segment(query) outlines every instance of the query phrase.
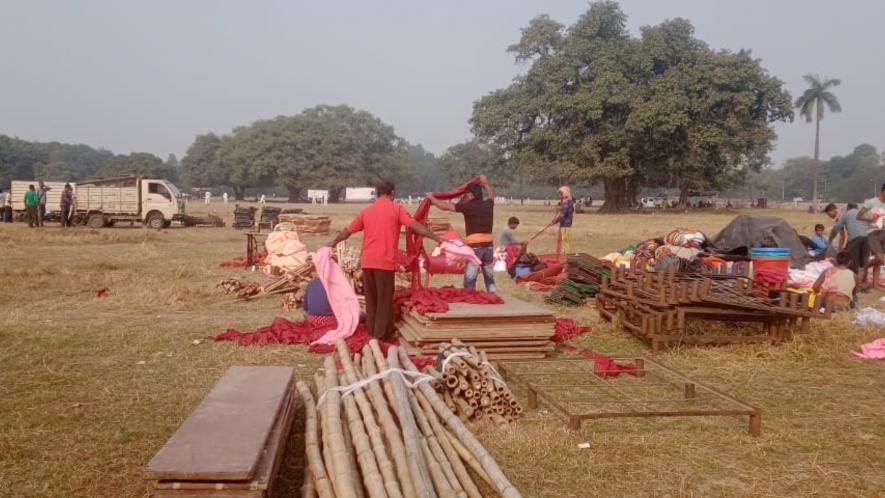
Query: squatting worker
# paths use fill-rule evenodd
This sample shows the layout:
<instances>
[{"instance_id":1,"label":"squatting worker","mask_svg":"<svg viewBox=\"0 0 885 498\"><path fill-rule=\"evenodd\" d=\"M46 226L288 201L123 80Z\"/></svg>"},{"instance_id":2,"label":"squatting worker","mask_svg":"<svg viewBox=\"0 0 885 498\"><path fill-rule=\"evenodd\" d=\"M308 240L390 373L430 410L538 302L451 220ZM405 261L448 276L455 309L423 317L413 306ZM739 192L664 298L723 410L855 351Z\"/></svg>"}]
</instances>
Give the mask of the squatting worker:
<instances>
[{"instance_id":1,"label":"squatting worker","mask_svg":"<svg viewBox=\"0 0 885 498\"><path fill-rule=\"evenodd\" d=\"M865 274L864 268L868 259L870 250L867 238L868 232L868 226L866 222L856 219L859 212L856 207L845 211L840 216L836 204L830 203L824 209L825 214L832 219L838 219L829 236L828 243L829 245L844 228L847 234L847 242L844 250L848 253L851 260L850 269L860 276L860 281L864 281Z\"/></svg>"},{"instance_id":2,"label":"squatting worker","mask_svg":"<svg viewBox=\"0 0 885 498\"><path fill-rule=\"evenodd\" d=\"M34 185L32 183L24 196L24 201L27 217L29 227L39 226L38 217L38 207L39 201L37 192Z\"/></svg>"},{"instance_id":3,"label":"squatting worker","mask_svg":"<svg viewBox=\"0 0 885 498\"><path fill-rule=\"evenodd\" d=\"M416 233L440 243L444 240L424 226L414 220L404 207L394 202L394 185L389 182L382 182L376 186L377 197L372 205L363 209L350 224L326 245L332 248L358 231L364 231L360 257L366 304L366 322L368 330L376 338L385 340L392 327L392 309L395 286L396 259L402 226L407 226Z\"/></svg>"},{"instance_id":4,"label":"squatting worker","mask_svg":"<svg viewBox=\"0 0 885 498\"><path fill-rule=\"evenodd\" d=\"M879 228L873 216L872 209L885 210L885 183L883 183L877 196L864 201L863 206L859 211L857 215L857 219L868 223L870 231L867 237L868 245L873 256L873 260L867 265L873 268L873 288L878 287L879 281L880 268L883 263L883 258L885 251L885 230Z\"/></svg>"},{"instance_id":5,"label":"squatting worker","mask_svg":"<svg viewBox=\"0 0 885 498\"><path fill-rule=\"evenodd\" d=\"M494 240L493 236L494 198L493 188L485 175L480 175L480 184L471 184L456 205L435 198L432 193L426 193L427 198L438 208L443 210L461 213L465 219L466 244L471 247L481 263L481 267L468 261L465 267L464 282L464 288L475 289L479 272L481 268L487 292L497 292L494 277ZM482 193L486 195L485 200Z\"/></svg>"},{"instance_id":6,"label":"squatting worker","mask_svg":"<svg viewBox=\"0 0 885 498\"><path fill-rule=\"evenodd\" d=\"M559 237L561 241L563 251L567 254L571 253L570 235L570 231L573 221L575 202L568 186L563 186L558 189L558 193L560 197L559 210L550 225L559 223Z\"/></svg>"}]
</instances>

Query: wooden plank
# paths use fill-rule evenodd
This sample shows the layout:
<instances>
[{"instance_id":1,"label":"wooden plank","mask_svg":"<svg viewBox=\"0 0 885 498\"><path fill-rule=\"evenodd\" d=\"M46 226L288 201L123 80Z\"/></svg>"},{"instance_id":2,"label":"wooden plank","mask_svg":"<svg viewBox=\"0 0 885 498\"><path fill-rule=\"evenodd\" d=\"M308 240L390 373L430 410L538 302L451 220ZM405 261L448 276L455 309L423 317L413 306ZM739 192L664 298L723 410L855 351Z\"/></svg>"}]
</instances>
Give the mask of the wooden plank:
<instances>
[{"instance_id":1,"label":"wooden plank","mask_svg":"<svg viewBox=\"0 0 885 498\"><path fill-rule=\"evenodd\" d=\"M263 449L285 400L291 395L293 368L283 367L234 366L229 369L198 406L148 464L144 472L145 479L184 480L251 480Z\"/></svg>"},{"instance_id":2,"label":"wooden plank","mask_svg":"<svg viewBox=\"0 0 885 498\"><path fill-rule=\"evenodd\" d=\"M469 319L488 318L507 318L537 316L543 317L547 316L552 317L552 313L544 308L513 297L503 296L504 304L484 304L450 303L448 312L442 313L428 313L424 315L433 320L440 319L465 318Z\"/></svg>"},{"instance_id":3,"label":"wooden plank","mask_svg":"<svg viewBox=\"0 0 885 498\"><path fill-rule=\"evenodd\" d=\"M273 429L263 450L258 464L255 471L255 479L243 481L183 481L163 480L155 482L155 489L184 491L185 490L258 490L267 491L270 487L284 458L285 445L289 436L295 410L294 396L290 395L286 401L281 416L277 418Z\"/></svg>"}]
</instances>

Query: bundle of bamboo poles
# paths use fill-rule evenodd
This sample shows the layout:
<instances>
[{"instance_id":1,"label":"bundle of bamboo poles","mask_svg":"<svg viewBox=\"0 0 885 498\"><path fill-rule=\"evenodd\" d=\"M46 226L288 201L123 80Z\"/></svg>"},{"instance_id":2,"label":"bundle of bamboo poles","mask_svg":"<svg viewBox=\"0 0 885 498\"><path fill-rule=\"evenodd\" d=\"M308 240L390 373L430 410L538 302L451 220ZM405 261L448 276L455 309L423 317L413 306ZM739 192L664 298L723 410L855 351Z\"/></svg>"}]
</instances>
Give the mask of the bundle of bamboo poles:
<instances>
[{"instance_id":1,"label":"bundle of bamboo poles","mask_svg":"<svg viewBox=\"0 0 885 498\"><path fill-rule=\"evenodd\" d=\"M306 477L302 496L325 498L478 498L497 495L506 498L520 498L521 494L509 481L490 454L430 386L427 375L419 372L402 349L391 347L385 356L375 340L364 347L361 354L350 354L343 340L337 339L336 344L341 370L337 368L332 354L325 359L324 369L315 374L317 399L306 382L297 382L297 388L303 399L306 411L305 425ZM495 491L483 493L481 487Z\"/></svg>"},{"instance_id":2,"label":"bundle of bamboo poles","mask_svg":"<svg viewBox=\"0 0 885 498\"><path fill-rule=\"evenodd\" d=\"M524 410L515 399L503 379L489 362L485 352L479 351L453 338L451 342L440 345L440 353L443 358L443 372L428 366L427 372L436 378L430 383L443 398L447 406L463 420L477 420L485 418L497 423L508 423L516 419Z\"/></svg>"}]
</instances>

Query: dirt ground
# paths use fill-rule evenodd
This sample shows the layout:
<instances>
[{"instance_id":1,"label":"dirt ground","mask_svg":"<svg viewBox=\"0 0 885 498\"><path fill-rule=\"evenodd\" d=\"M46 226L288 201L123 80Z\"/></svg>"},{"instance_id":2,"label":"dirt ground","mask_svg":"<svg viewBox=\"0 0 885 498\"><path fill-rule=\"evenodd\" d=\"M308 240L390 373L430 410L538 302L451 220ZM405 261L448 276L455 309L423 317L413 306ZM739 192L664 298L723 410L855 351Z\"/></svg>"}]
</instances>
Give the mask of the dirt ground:
<instances>
[{"instance_id":1,"label":"dirt ground","mask_svg":"<svg viewBox=\"0 0 885 498\"><path fill-rule=\"evenodd\" d=\"M230 365L292 365L306 379L322 361L302 346L242 347L230 342L193 342L231 327L246 330L268 324L282 312L278 298L234 304L214 286L225 277L245 274L241 269L219 268L219 262L244 254L245 235L231 228L173 228L156 232L141 228L63 229L55 225L37 230L18 223L0 227L0 497L101 497L148 496L141 469ZM883 334L882 328L853 326L851 313L814 323L810 331L779 347L753 345L669 350L654 357L763 409L762 436L748 436L746 418L616 420L586 424L581 432L571 432L543 406L507 428L478 424L474 429L525 497L873 497L885 493L885 364L856 359L848 351ZM600 255L684 225L715 235L736 213L691 213L577 216L572 238L576 250ZM572 317L594 329L574 343L608 353L652 354L644 344L602 322L588 307L556 309L558 315ZM550 207L498 206L496 213L498 230L511 214L523 219L518 233L530 236L550 218ZM293 434L279 496L296 496L301 471L300 434ZM343 226L359 206L305 207L332 215L334 230ZM794 211L777 212L806 234L823 218ZM543 295L516 288L507 278L500 278L499 290L540 304ZM536 252L552 251L555 239L549 234L532 245ZM209 206L230 221L233 204ZM862 305L878 306L879 292L863 294ZM312 250L328 239L308 236L306 242ZM96 298L96 289L110 288L110 297ZM194 203L192 213L206 213L206 205Z\"/></svg>"}]
</instances>

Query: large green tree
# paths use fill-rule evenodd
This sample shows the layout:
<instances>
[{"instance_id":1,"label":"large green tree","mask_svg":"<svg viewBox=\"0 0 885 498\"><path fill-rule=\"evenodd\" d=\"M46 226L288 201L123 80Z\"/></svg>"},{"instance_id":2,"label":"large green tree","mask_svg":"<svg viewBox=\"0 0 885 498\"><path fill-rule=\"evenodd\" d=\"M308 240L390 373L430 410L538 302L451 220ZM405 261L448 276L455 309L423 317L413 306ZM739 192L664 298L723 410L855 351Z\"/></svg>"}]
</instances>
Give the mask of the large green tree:
<instances>
[{"instance_id":1,"label":"large green tree","mask_svg":"<svg viewBox=\"0 0 885 498\"><path fill-rule=\"evenodd\" d=\"M188 149L181 162L182 172L186 183L192 187L219 185L223 183L219 170L218 157L221 140L218 136L211 132L196 137L193 143Z\"/></svg>"},{"instance_id":2,"label":"large green tree","mask_svg":"<svg viewBox=\"0 0 885 498\"><path fill-rule=\"evenodd\" d=\"M30 180L39 179L55 181L77 181L94 174L102 164L114 157L112 152L102 149L98 149L82 144L67 144L56 142L33 142L0 135L0 185L7 185L12 180Z\"/></svg>"},{"instance_id":3,"label":"large green tree","mask_svg":"<svg viewBox=\"0 0 885 498\"><path fill-rule=\"evenodd\" d=\"M841 84L840 79L824 78L818 75L807 74L803 77L808 86L804 93L796 100L795 105L799 110L801 116L808 122L815 121L814 161L812 202L817 208L818 196L818 178L820 167L820 121L824 118L825 108L832 112L841 112L841 106L836 95L830 90Z\"/></svg>"},{"instance_id":4,"label":"large green tree","mask_svg":"<svg viewBox=\"0 0 885 498\"><path fill-rule=\"evenodd\" d=\"M440 158L440 166L447 176L450 184L459 184L481 174L485 174L494 186L507 186L512 179L505 162L493 148L483 143L474 140L449 147Z\"/></svg>"},{"instance_id":5,"label":"large green tree","mask_svg":"<svg viewBox=\"0 0 885 498\"><path fill-rule=\"evenodd\" d=\"M689 188L723 187L740 181L748 171L757 171L765 162L774 137L771 122L792 119L789 93L746 52L714 51L695 37L690 22L677 18L643 30L640 38L631 37L626 27L626 16L614 1L598 1L558 38L559 29L545 17L535 18L523 32L520 42L510 48L520 62L531 61L531 66L508 87L495 91L476 102L471 122L475 133L530 180L539 183L600 181L606 190L603 211L619 211L633 202L640 186L675 186L686 192Z\"/></svg>"},{"instance_id":6,"label":"large green tree","mask_svg":"<svg viewBox=\"0 0 885 498\"><path fill-rule=\"evenodd\" d=\"M170 178L170 173L162 160L154 154L148 153L133 153L126 155L117 155L103 163L95 174L102 176L111 176L132 174L136 174L154 178Z\"/></svg>"}]
</instances>

